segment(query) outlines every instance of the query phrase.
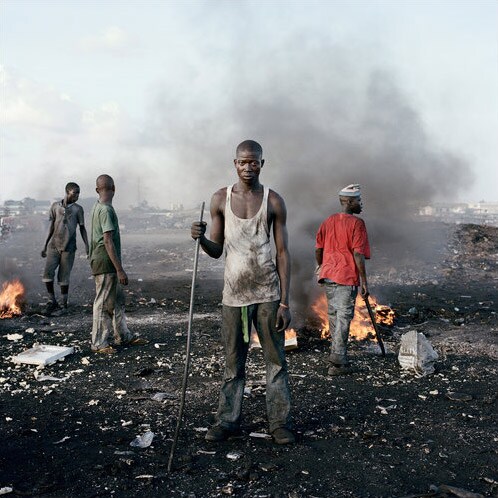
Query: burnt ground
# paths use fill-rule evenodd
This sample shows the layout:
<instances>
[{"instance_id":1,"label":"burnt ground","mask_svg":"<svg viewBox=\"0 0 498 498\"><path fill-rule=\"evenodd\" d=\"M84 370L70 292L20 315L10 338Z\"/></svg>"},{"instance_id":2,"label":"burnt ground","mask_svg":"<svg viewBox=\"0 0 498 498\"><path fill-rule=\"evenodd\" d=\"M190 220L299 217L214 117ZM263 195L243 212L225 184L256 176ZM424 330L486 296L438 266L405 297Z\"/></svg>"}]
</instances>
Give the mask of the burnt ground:
<instances>
[{"instance_id":1,"label":"burnt ground","mask_svg":"<svg viewBox=\"0 0 498 498\"><path fill-rule=\"evenodd\" d=\"M44 235L18 232L0 245L2 274L21 277L28 291L24 316L0 321L0 377L1 401L0 488L11 487L13 495L57 497L140 496L351 497L466 496L461 490L498 497L497 365L497 287L498 229L480 226L425 225L422 237L426 249L434 240L445 240L420 257L415 253L391 256L388 248L377 248L369 269L371 292L397 311L395 327L383 331L388 354L382 358L374 341L352 342L351 355L361 372L348 377L330 379L325 376L328 345L300 314L295 314L300 348L288 353L295 427L299 442L292 446L277 446L267 439L248 436L251 432L265 433L264 368L260 350L250 351L242 438L212 445L202 439L215 411L223 360L219 341L222 262L201 256L193 329L192 358L185 415L172 473L166 470L177 417L184 360L193 252L193 244L185 230L166 230L162 233L123 233L124 260L130 279L127 304L129 326L151 340L146 347L124 348L111 358L93 355L89 349L93 287L85 259L77 259L73 273L71 305L67 313L44 316L40 305L45 299L40 279L43 263L37 254ZM396 357L402 333L415 329L426 334L440 356L434 374L419 378L400 370ZM36 343L76 346L76 353L38 372L34 366L13 364L9 358ZM152 446L142 449L129 446L132 439L150 429L155 435ZM64 380L36 380L35 372ZM156 393L166 393L162 402L151 399ZM459 488L452 495L443 485ZM11 334L20 334L22 339L8 340Z\"/></svg>"}]
</instances>

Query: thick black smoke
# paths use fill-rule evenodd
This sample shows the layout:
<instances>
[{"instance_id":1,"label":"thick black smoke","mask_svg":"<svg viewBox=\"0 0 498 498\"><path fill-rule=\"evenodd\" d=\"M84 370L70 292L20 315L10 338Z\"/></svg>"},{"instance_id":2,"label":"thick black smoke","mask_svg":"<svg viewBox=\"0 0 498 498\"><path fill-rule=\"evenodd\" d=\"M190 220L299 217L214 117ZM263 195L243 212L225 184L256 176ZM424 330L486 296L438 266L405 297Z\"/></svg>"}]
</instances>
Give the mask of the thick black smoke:
<instances>
[{"instance_id":1,"label":"thick black smoke","mask_svg":"<svg viewBox=\"0 0 498 498\"><path fill-rule=\"evenodd\" d=\"M419 235L410 222L411 214L436 198L452 198L472 180L470 169L464 160L440 148L428 135L417 111L396 83L394 76L387 71L373 69L361 70L347 62L340 49L324 42L299 47L294 41L288 48L289 58L276 57L275 64L266 63L261 55L264 74L258 72L253 53L249 51L238 63L227 86L225 98L217 108L204 105L200 97L180 101L164 93L159 95L151 112L151 118L141 142L165 151L174 151L177 167L170 178L187 202L209 201L211 194L220 187L237 182L232 162L236 145L244 139L254 139L262 143L266 163L260 180L280 193L286 199L292 259L292 298L297 309L306 309L318 291L313 279L315 234L322 220L339 209L337 192L348 183L362 184L364 214L374 252L386 247L420 246ZM165 178L160 166L155 166L156 176Z\"/></svg>"}]
</instances>

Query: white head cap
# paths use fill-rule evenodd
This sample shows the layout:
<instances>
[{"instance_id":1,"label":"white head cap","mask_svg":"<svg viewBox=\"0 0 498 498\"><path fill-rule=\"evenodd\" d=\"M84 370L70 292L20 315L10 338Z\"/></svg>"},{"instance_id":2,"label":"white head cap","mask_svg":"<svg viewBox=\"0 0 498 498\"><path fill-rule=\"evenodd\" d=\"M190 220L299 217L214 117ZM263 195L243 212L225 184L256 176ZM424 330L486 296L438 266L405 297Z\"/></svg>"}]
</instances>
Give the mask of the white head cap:
<instances>
[{"instance_id":1,"label":"white head cap","mask_svg":"<svg viewBox=\"0 0 498 498\"><path fill-rule=\"evenodd\" d=\"M360 197L361 195L361 188L359 184L351 184L340 190L339 195L340 196L353 197Z\"/></svg>"}]
</instances>

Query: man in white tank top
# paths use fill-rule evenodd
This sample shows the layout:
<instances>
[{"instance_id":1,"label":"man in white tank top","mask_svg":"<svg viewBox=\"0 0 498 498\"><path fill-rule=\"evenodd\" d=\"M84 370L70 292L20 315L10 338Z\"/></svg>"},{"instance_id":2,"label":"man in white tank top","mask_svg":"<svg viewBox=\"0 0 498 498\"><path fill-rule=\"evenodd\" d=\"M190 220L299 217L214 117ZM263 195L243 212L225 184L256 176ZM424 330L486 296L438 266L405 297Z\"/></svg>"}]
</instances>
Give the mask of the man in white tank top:
<instances>
[{"instance_id":1,"label":"man in white tank top","mask_svg":"<svg viewBox=\"0 0 498 498\"><path fill-rule=\"evenodd\" d=\"M290 429L290 397L287 368L284 350L284 334L290 323L291 318L289 307L290 262L286 221L287 214L284 200L275 192L260 184L259 176L264 163L261 146L256 141L248 140L238 145L234 162L239 181L233 186L221 188L212 196L210 208L212 221L209 240L205 235L206 223L196 222L192 223L191 234L194 239L200 238L200 245L207 254L215 259L225 255L222 324L222 339L225 351L225 369L215 424L207 431L206 441L222 441L240 433L242 405L245 382L245 367L248 350L251 325L255 325L263 351L266 365L266 400L269 429L275 442L279 444L293 443L295 439ZM276 263L272 258L269 231L273 232L276 250Z\"/></svg>"}]
</instances>

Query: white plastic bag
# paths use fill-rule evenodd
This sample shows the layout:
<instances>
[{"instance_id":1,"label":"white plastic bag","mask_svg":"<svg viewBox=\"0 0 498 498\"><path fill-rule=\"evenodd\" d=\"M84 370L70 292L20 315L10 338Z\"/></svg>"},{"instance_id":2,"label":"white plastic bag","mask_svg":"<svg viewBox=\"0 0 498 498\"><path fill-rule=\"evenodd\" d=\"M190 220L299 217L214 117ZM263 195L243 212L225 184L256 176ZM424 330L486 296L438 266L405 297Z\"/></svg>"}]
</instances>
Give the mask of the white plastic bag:
<instances>
[{"instance_id":1,"label":"white plastic bag","mask_svg":"<svg viewBox=\"0 0 498 498\"><path fill-rule=\"evenodd\" d=\"M402 369L412 371L418 375L423 376L434 373L434 362L438 359L438 355L424 334L413 330L406 333L402 336L398 358L399 363Z\"/></svg>"},{"instance_id":2,"label":"white plastic bag","mask_svg":"<svg viewBox=\"0 0 498 498\"><path fill-rule=\"evenodd\" d=\"M143 434L137 436L130 444L131 447L145 448L149 447L152 443L153 439L155 435L152 431L147 431Z\"/></svg>"}]
</instances>

